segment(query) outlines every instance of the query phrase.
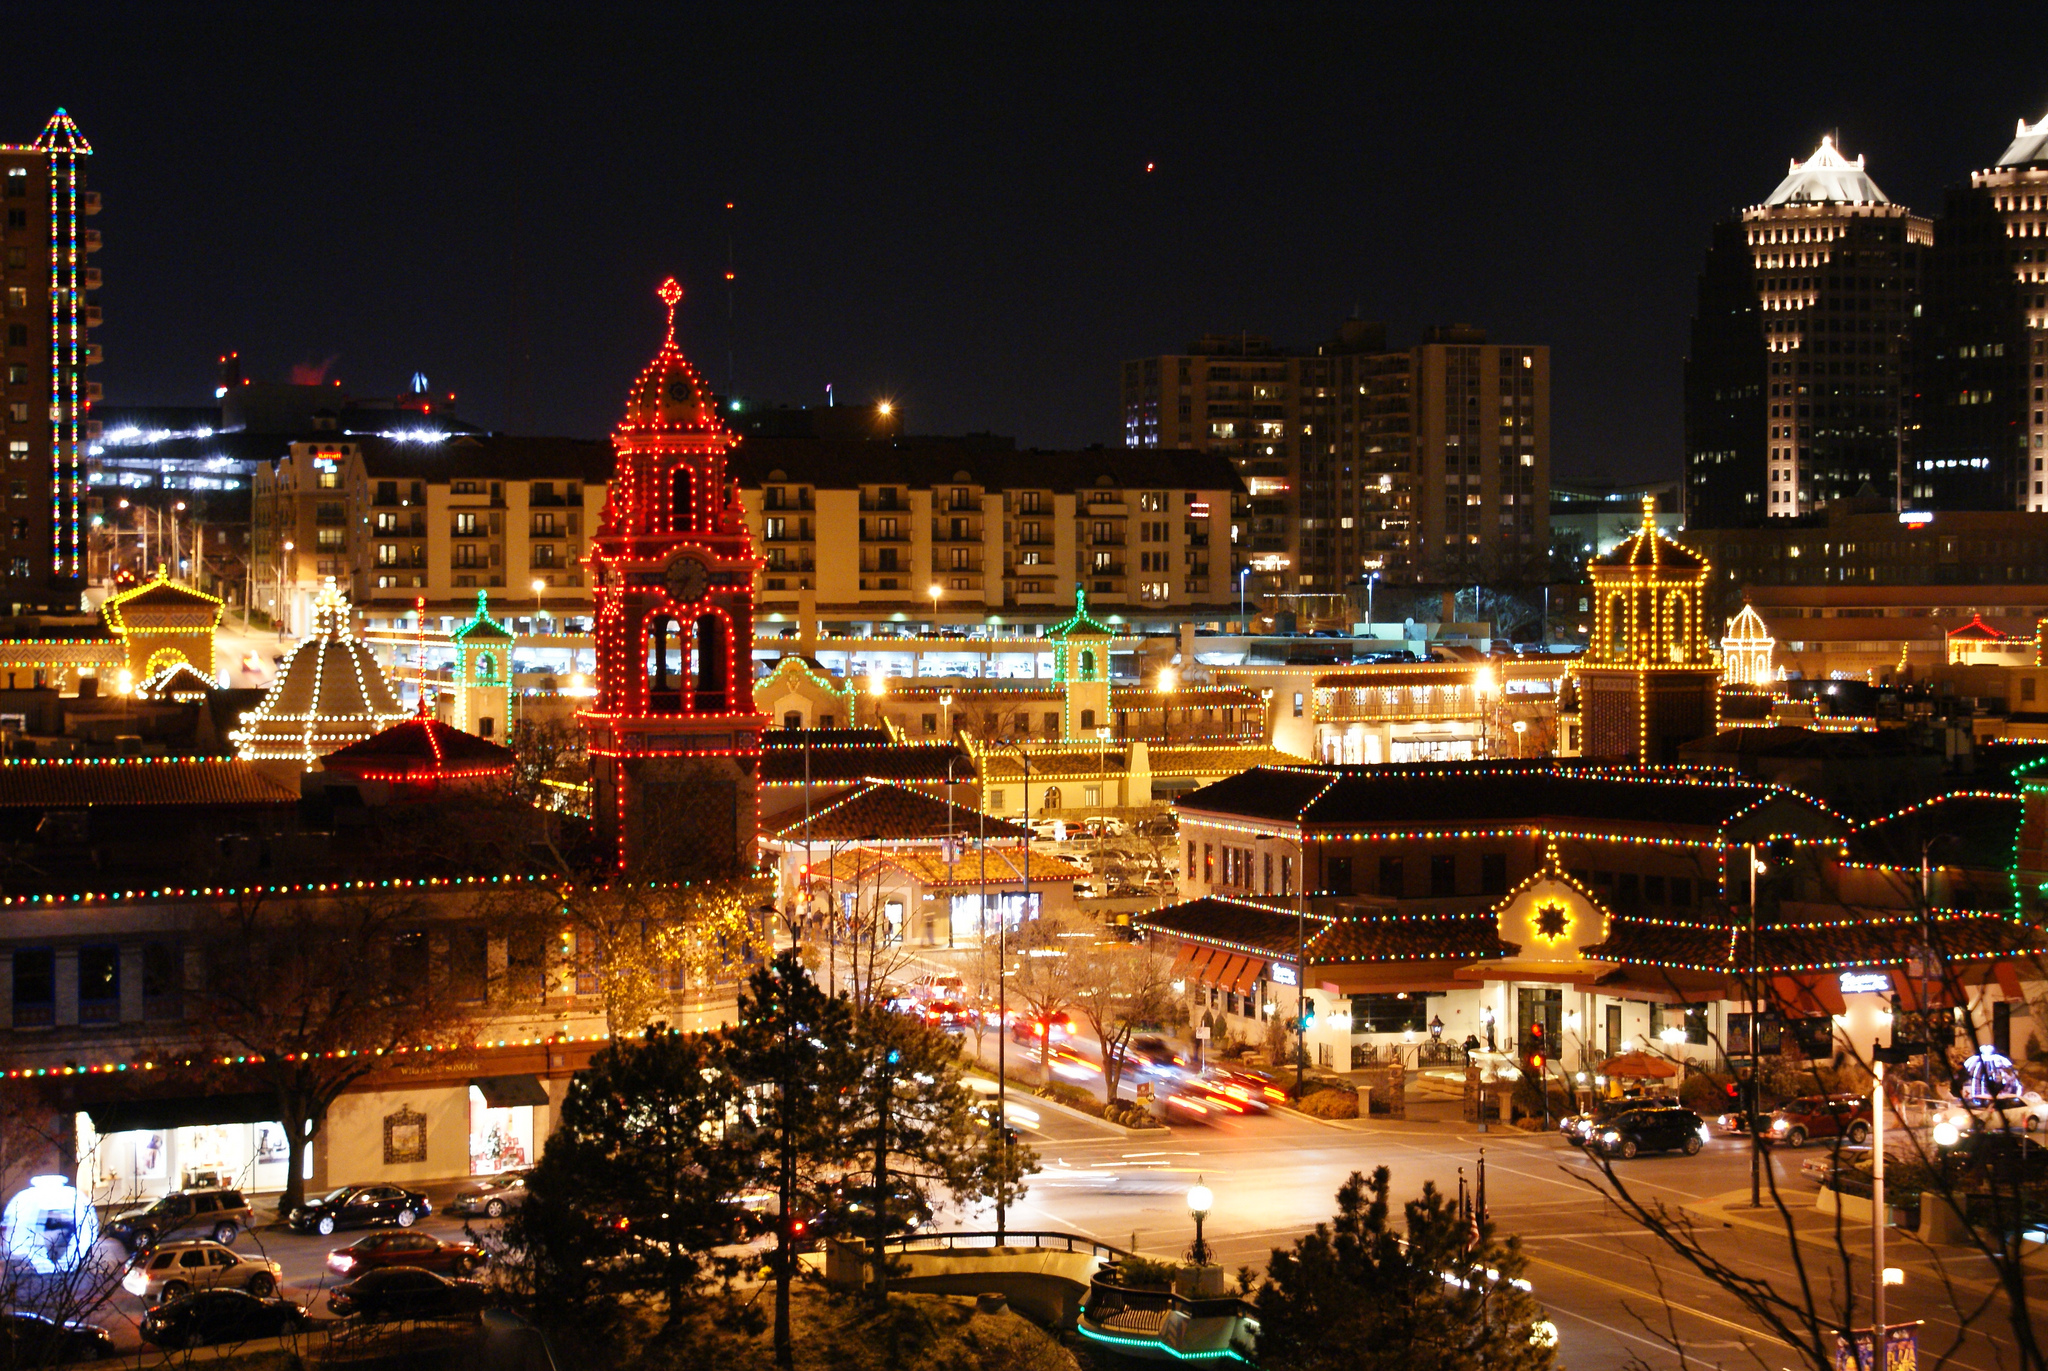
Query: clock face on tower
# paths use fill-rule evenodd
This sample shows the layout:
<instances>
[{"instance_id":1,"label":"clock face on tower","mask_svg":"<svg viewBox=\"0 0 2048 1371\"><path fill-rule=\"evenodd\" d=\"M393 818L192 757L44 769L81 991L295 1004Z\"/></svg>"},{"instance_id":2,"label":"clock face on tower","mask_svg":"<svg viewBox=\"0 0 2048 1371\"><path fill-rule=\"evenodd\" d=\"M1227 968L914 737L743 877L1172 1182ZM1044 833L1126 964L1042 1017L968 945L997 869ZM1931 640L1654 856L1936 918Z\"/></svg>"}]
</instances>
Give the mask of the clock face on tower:
<instances>
[{"instance_id":1,"label":"clock face on tower","mask_svg":"<svg viewBox=\"0 0 2048 1371\"><path fill-rule=\"evenodd\" d=\"M699 557L686 553L679 553L668 561L664 569L665 584L670 599L678 605L693 604L703 597L710 584L710 568Z\"/></svg>"}]
</instances>

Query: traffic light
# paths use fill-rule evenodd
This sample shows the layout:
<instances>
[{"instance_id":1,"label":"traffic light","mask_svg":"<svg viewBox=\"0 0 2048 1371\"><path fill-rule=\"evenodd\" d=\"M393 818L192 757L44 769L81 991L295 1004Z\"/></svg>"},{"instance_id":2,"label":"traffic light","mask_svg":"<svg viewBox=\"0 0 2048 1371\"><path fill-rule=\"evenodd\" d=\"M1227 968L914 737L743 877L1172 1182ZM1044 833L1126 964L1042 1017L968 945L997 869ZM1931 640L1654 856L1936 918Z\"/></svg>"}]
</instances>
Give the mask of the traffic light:
<instances>
[{"instance_id":1,"label":"traffic light","mask_svg":"<svg viewBox=\"0 0 2048 1371\"><path fill-rule=\"evenodd\" d=\"M1540 1023L1531 1025L1528 1035L1528 1045L1525 1057L1525 1064L1531 1074L1541 1076L1545 1071L1547 1060L1547 1049L1544 1026Z\"/></svg>"}]
</instances>

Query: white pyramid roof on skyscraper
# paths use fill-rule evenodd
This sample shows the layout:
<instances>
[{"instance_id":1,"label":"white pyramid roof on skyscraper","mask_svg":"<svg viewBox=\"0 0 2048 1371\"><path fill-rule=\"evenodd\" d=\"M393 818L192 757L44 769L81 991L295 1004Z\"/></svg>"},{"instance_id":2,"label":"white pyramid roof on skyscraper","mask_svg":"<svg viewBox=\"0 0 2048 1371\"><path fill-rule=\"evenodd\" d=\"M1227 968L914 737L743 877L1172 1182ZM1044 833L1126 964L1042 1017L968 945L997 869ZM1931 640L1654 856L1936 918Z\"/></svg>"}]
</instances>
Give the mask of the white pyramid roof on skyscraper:
<instances>
[{"instance_id":1,"label":"white pyramid roof on skyscraper","mask_svg":"<svg viewBox=\"0 0 2048 1371\"><path fill-rule=\"evenodd\" d=\"M1764 203L1769 206L1792 204L1865 204L1878 205L1890 203L1865 170L1865 159L1859 155L1853 162L1842 156L1833 143L1831 136L1824 136L1814 154L1804 162L1792 161L1789 172Z\"/></svg>"},{"instance_id":2,"label":"white pyramid roof on skyscraper","mask_svg":"<svg viewBox=\"0 0 2048 1371\"><path fill-rule=\"evenodd\" d=\"M2030 127L2023 119L2018 121L2015 139L1998 161L1998 166L2020 166L2048 162L2048 115Z\"/></svg>"}]
</instances>

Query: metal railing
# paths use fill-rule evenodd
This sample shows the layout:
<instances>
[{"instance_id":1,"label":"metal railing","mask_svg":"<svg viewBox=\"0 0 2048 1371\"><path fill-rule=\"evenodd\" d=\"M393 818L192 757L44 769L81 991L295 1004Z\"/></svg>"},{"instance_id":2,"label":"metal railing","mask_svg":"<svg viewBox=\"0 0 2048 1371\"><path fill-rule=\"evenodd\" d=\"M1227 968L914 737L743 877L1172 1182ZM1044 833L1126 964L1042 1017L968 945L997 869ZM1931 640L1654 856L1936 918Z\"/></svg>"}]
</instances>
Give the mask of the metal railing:
<instances>
[{"instance_id":1,"label":"metal railing","mask_svg":"<svg viewBox=\"0 0 2048 1371\"><path fill-rule=\"evenodd\" d=\"M1006 1230L1002 1236L1005 1247L1060 1248L1069 1251L1086 1251L1094 1255L1126 1260L1137 1254L1082 1235L1060 1232ZM925 1231L898 1235L885 1240L884 1249L907 1250L913 1247L937 1247L947 1250L959 1248L995 1247L997 1235L993 1230L963 1230L959 1231Z\"/></svg>"}]
</instances>

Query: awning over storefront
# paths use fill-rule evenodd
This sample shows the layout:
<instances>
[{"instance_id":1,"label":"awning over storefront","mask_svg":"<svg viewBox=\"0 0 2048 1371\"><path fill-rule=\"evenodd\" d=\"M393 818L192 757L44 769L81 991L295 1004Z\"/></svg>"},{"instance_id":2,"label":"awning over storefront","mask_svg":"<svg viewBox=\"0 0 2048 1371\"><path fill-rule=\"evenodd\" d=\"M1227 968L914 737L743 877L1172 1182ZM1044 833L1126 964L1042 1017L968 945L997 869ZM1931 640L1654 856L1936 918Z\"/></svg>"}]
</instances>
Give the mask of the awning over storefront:
<instances>
[{"instance_id":1,"label":"awning over storefront","mask_svg":"<svg viewBox=\"0 0 2048 1371\"><path fill-rule=\"evenodd\" d=\"M1261 959L1250 958L1239 968L1233 981L1225 985L1226 989L1241 994L1248 992L1255 983L1266 975L1268 963Z\"/></svg>"},{"instance_id":2,"label":"awning over storefront","mask_svg":"<svg viewBox=\"0 0 2048 1371\"><path fill-rule=\"evenodd\" d=\"M1785 1012L1794 1017L1832 1016L1846 1013L1846 1005L1837 978L1823 975L1779 975L1771 978L1771 991Z\"/></svg>"},{"instance_id":3,"label":"awning over storefront","mask_svg":"<svg viewBox=\"0 0 2048 1371\"><path fill-rule=\"evenodd\" d=\"M481 1092L488 1107L503 1108L549 1104L549 1095L534 1073L472 1078L470 1084Z\"/></svg>"},{"instance_id":4,"label":"awning over storefront","mask_svg":"<svg viewBox=\"0 0 2048 1371\"><path fill-rule=\"evenodd\" d=\"M265 1092L174 1097L159 1099L125 1099L85 1104L84 1108L98 1133L104 1136L118 1133L197 1126L275 1121L280 1113L276 1095Z\"/></svg>"},{"instance_id":5,"label":"awning over storefront","mask_svg":"<svg viewBox=\"0 0 2048 1371\"><path fill-rule=\"evenodd\" d=\"M1903 969L1893 969L1890 973L1892 988L1902 1010L1909 1013L1918 1013L1922 1008L1922 980ZM1925 984L1927 1006L1936 1009L1950 1008L1956 1005L1956 985L1938 972L1929 976Z\"/></svg>"},{"instance_id":6,"label":"awning over storefront","mask_svg":"<svg viewBox=\"0 0 2048 1371\"><path fill-rule=\"evenodd\" d=\"M1227 992L1234 988L1237 978L1249 959L1239 955L1228 955L1220 953L1211 963L1204 979Z\"/></svg>"},{"instance_id":7,"label":"awning over storefront","mask_svg":"<svg viewBox=\"0 0 2048 1371\"><path fill-rule=\"evenodd\" d=\"M2022 1003L2026 1001L2021 985L2017 967L2009 961L2002 961L1995 964L1994 971L1996 982L2004 996L2009 1002Z\"/></svg>"}]
</instances>

